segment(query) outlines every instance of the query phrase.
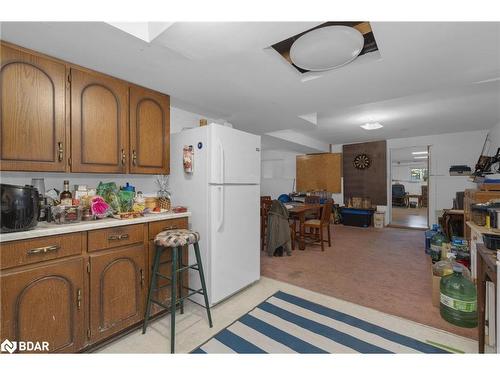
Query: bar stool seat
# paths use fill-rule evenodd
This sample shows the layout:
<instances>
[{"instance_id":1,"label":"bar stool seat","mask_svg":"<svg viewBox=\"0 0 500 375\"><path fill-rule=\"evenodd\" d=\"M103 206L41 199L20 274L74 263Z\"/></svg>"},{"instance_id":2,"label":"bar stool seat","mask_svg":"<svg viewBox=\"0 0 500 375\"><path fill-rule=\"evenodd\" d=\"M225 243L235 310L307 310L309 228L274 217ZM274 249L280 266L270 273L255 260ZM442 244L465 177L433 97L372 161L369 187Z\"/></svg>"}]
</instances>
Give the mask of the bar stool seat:
<instances>
[{"instance_id":1,"label":"bar stool seat","mask_svg":"<svg viewBox=\"0 0 500 375\"><path fill-rule=\"evenodd\" d=\"M211 316L199 245L200 236L198 232L185 229L174 229L161 232L156 236L154 241L156 249L152 269L152 273L143 325L143 334L146 333L151 311L151 305L155 304L170 310L171 316L171 353L175 353L175 327L176 309L179 304L181 315L184 311L184 300L196 294L203 295L209 326L213 327ZM182 278L179 274L189 270L193 270L198 272L200 279L201 289L193 289L183 285ZM170 281L170 292L170 301L160 301L154 298L153 293L164 287L159 287L158 282L158 277ZM196 261L194 264L184 264L182 257L182 247L190 245L193 245ZM159 272L159 264L171 263L171 273L170 277ZM172 251L172 262L160 262L161 254L165 251ZM185 288L189 292L184 297L182 293ZM177 295L177 288L179 287L181 295Z\"/></svg>"},{"instance_id":2,"label":"bar stool seat","mask_svg":"<svg viewBox=\"0 0 500 375\"><path fill-rule=\"evenodd\" d=\"M171 230L167 230L159 233L155 238L155 244L160 246L167 247L175 247L188 245L196 243L200 240L200 236L198 232L186 229L175 229Z\"/></svg>"}]
</instances>

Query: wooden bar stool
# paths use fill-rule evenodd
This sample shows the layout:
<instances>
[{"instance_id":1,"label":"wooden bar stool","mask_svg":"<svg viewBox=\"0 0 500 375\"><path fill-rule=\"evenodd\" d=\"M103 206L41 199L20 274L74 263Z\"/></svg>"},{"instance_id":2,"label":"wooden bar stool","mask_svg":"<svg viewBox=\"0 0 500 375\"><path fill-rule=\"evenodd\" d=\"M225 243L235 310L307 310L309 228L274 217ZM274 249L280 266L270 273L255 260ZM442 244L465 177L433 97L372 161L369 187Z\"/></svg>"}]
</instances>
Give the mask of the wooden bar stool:
<instances>
[{"instance_id":1,"label":"wooden bar stool","mask_svg":"<svg viewBox=\"0 0 500 375\"><path fill-rule=\"evenodd\" d=\"M199 242L200 236L198 232L185 229L175 229L161 232L156 236L155 241L156 248L154 261L152 269L152 274L143 326L143 334L145 333L150 316L151 304L154 303L166 309L170 309L171 315L171 353L175 353L175 317L177 304L178 304L182 315L184 311L184 300L195 294L203 294L205 305L210 328L213 326L211 316L206 286L198 242ZM171 293L170 303L166 303L153 299L153 292L157 291L161 289L158 285L158 277L165 279L170 281ZM182 285L182 272L190 269L198 271L202 288L196 290ZM164 251L172 251L172 259L171 263L172 267L171 277L166 276L158 272L159 265L170 262L160 262L161 255ZM182 258L182 246L193 245L196 259L196 263L191 265L184 265ZM178 282L182 293L182 289L187 289L190 293L183 297L181 296L177 297L177 286Z\"/></svg>"}]
</instances>

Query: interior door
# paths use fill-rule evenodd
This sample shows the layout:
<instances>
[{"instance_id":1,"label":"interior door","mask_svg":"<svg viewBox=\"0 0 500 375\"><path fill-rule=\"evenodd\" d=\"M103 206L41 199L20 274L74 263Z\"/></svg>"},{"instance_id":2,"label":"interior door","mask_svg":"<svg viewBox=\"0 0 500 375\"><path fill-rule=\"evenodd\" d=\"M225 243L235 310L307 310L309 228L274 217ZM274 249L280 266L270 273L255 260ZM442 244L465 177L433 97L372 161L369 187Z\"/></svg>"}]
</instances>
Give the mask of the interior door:
<instances>
[{"instance_id":1,"label":"interior door","mask_svg":"<svg viewBox=\"0 0 500 375\"><path fill-rule=\"evenodd\" d=\"M28 53L21 49L8 46L2 43L0 47L1 60L0 81L1 90L0 103L0 154L2 170L29 171L55 171L60 172L65 171L67 158L65 101L66 91L66 68L64 63L33 53Z\"/></svg>"},{"instance_id":2,"label":"interior door","mask_svg":"<svg viewBox=\"0 0 500 375\"><path fill-rule=\"evenodd\" d=\"M170 113L169 96L136 86L131 86L130 92L130 173L158 174L169 174L170 138Z\"/></svg>"},{"instance_id":3,"label":"interior door","mask_svg":"<svg viewBox=\"0 0 500 375\"><path fill-rule=\"evenodd\" d=\"M260 152L260 136L258 136L231 128L215 124L209 125L211 148L211 164L210 183L219 184L260 184L261 159Z\"/></svg>"},{"instance_id":4,"label":"interior door","mask_svg":"<svg viewBox=\"0 0 500 375\"><path fill-rule=\"evenodd\" d=\"M210 265L210 282L209 295L211 303L215 304L248 285L260 279L259 214L259 203L260 185L211 185L210 190L211 220L210 257L208 261Z\"/></svg>"},{"instance_id":5,"label":"interior door","mask_svg":"<svg viewBox=\"0 0 500 375\"><path fill-rule=\"evenodd\" d=\"M72 157L71 172L126 173L128 168L128 87L126 83L114 78L92 72L75 69L71 69L71 123L72 145Z\"/></svg>"}]
</instances>

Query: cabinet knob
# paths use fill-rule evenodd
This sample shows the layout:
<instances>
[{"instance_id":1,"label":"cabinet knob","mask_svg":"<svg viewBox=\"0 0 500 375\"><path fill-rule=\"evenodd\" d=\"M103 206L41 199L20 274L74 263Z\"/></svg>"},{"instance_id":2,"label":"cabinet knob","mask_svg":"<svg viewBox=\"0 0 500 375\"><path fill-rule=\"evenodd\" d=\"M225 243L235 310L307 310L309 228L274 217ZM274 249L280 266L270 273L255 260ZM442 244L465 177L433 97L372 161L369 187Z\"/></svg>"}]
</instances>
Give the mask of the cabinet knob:
<instances>
[{"instance_id":1,"label":"cabinet knob","mask_svg":"<svg viewBox=\"0 0 500 375\"><path fill-rule=\"evenodd\" d=\"M133 150L132 153L132 161L133 165L137 165L137 154L135 150Z\"/></svg>"},{"instance_id":2,"label":"cabinet knob","mask_svg":"<svg viewBox=\"0 0 500 375\"><path fill-rule=\"evenodd\" d=\"M53 252L59 250L60 247L57 245L51 245L53 246L49 246L31 249L27 251L27 255L31 255L44 254L51 252Z\"/></svg>"},{"instance_id":3,"label":"cabinet knob","mask_svg":"<svg viewBox=\"0 0 500 375\"><path fill-rule=\"evenodd\" d=\"M144 287L145 282L145 278L143 269L140 269L141 283L141 287Z\"/></svg>"},{"instance_id":4,"label":"cabinet knob","mask_svg":"<svg viewBox=\"0 0 500 375\"><path fill-rule=\"evenodd\" d=\"M177 226L169 226L164 228L160 231L172 230L174 229L178 229Z\"/></svg>"},{"instance_id":5,"label":"cabinet knob","mask_svg":"<svg viewBox=\"0 0 500 375\"><path fill-rule=\"evenodd\" d=\"M112 234L108 236L108 240L118 240L127 239L129 238L129 234L125 233L126 234Z\"/></svg>"},{"instance_id":6,"label":"cabinet knob","mask_svg":"<svg viewBox=\"0 0 500 375\"><path fill-rule=\"evenodd\" d=\"M63 161L64 153L64 147L62 142L58 142L57 144L58 150L57 149L58 155L58 161L61 162Z\"/></svg>"},{"instance_id":7,"label":"cabinet knob","mask_svg":"<svg viewBox=\"0 0 500 375\"><path fill-rule=\"evenodd\" d=\"M121 149L121 161L122 165L125 165L126 161L126 159L125 150L123 149Z\"/></svg>"},{"instance_id":8,"label":"cabinet knob","mask_svg":"<svg viewBox=\"0 0 500 375\"><path fill-rule=\"evenodd\" d=\"M78 289L77 292L77 309L80 310L81 306L82 298L82 294L81 289Z\"/></svg>"}]
</instances>

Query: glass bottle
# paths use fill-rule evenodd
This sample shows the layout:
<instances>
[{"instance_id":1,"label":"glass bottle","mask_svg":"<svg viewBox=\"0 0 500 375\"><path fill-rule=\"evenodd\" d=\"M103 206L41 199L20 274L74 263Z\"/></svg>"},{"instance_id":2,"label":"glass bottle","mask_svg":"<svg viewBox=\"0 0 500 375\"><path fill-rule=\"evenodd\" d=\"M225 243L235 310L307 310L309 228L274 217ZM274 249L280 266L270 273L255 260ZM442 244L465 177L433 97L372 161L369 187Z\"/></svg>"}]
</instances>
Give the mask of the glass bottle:
<instances>
[{"instance_id":1,"label":"glass bottle","mask_svg":"<svg viewBox=\"0 0 500 375\"><path fill-rule=\"evenodd\" d=\"M69 188L69 182L68 180L64 180L64 186L63 190L60 194L60 204L63 205L69 206L72 205L72 194Z\"/></svg>"},{"instance_id":2,"label":"glass bottle","mask_svg":"<svg viewBox=\"0 0 500 375\"><path fill-rule=\"evenodd\" d=\"M158 198L158 204L160 208L161 209L170 210L171 206L171 195L168 189L169 180L169 176L167 175L158 175L157 177L156 175L157 182L159 186L159 190L157 194Z\"/></svg>"}]
</instances>

